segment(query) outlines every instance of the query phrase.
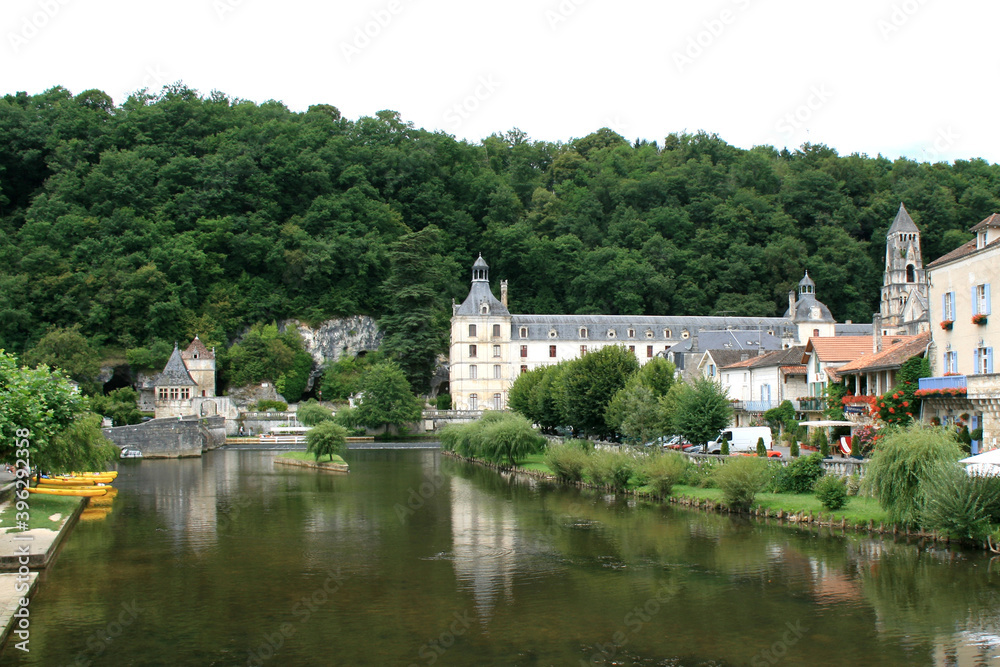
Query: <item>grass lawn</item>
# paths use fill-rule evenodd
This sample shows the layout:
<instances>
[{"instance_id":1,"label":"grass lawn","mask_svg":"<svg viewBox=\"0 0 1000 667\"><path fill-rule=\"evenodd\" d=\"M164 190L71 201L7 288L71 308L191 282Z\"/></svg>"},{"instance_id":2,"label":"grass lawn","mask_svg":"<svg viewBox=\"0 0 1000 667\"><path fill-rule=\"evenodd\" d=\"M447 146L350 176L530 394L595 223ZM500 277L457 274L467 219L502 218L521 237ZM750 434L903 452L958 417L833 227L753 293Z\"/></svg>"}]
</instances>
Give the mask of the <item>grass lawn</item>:
<instances>
[{"instance_id":1,"label":"grass lawn","mask_svg":"<svg viewBox=\"0 0 1000 667\"><path fill-rule=\"evenodd\" d=\"M762 493L757 495L754 505L769 509L795 513L812 511L814 515L822 513L826 516L832 515L836 521L846 516L848 524L865 524L870 520L877 524L886 521L886 514L875 499L856 496L849 497L845 508L832 512L825 509L817 498L811 494L786 494ZM721 489L678 485L673 488L672 495L721 502L723 497Z\"/></svg>"},{"instance_id":2,"label":"grass lawn","mask_svg":"<svg viewBox=\"0 0 1000 667\"><path fill-rule=\"evenodd\" d=\"M57 496L49 496L38 494L30 494L27 500L29 517L28 525L29 529L43 528L53 530L57 530L64 519L75 510L81 499L77 497ZM0 529L15 527L17 522L15 505L16 499L11 498L0 512ZM54 521L48 518L56 514L60 515L58 520Z\"/></svg>"},{"instance_id":3,"label":"grass lawn","mask_svg":"<svg viewBox=\"0 0 1000 667\"><path fill-rule=\"evenodd\" d=\"M302 461L312 462L316 462L316 458L312 453L301 451L291 451L280 455L279 458L284 458ZM346 461L338 455L333 455L332 458L325 458L321 463L337 463L346 464Z\"/></svg>"},{"instance_id":4,"label":"grass lawn","mask_svg":"<svg viewBox=\"0 0 1000 667\"><path fill-rule=\"evenodd\" d=\"M539 472L550 475L555 475L545 463L544 464L545 454L543 453L529 455L519 462L517 467L527 470Z\"/></svg>"}]
</instances>

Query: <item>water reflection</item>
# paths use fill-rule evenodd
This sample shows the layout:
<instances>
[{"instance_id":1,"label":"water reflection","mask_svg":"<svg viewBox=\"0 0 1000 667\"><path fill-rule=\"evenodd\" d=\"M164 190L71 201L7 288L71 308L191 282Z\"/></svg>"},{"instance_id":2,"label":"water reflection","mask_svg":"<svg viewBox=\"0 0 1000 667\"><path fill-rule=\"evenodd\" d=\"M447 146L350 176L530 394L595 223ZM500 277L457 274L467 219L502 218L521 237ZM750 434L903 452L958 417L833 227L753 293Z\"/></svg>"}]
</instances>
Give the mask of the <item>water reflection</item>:
<instances>
[{"instance_id":1,"label":"water reflection","mask_svg":"<svg viewBox=\"0 0 1000 667\"><path fill-rule=\"evenodd\" d=\"M434 665L695 664L742 665L994 665L1000 652L1000 573L983 554L710 514L516 478L447 459L432 451L349 451L350 476L276 466L267 452L215 452L199 460L134 462L123 467L115 510L106 520L78 525L32 602L32 653L4 649L0 662L15 665L107 664L241 665L285 624L293 630L268 664ZM110 643L103 634L125 605L137 599L143 608L133 625ZM334 594L317 596L331 570L343 579Z\"/></svg>"}]
</instances>

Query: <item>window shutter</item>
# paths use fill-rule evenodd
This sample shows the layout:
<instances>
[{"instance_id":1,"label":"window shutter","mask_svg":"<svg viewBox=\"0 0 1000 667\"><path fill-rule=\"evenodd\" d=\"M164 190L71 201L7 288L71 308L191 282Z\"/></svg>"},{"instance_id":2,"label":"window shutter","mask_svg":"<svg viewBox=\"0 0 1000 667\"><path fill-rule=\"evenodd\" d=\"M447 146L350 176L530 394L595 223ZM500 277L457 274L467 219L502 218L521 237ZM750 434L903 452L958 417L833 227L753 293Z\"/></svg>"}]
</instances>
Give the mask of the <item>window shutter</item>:
<instances>
[{"instance_id":1,"label":"window shutter","mask_svg":"<svg viewBox=\"0 0 1000 667\"><path fill-rule=\"evenodd\" d=\"M991 312L990 284L984 284L985 301L984 308L982 312L986 315L989 315Z\"/></svg>"},{"instance_id":2,"label":"window shutter","mask_svg":"<svg viewBox=\"0 0 1000 667\"><path fill-rule=\"evenodd\" d=\"M980 371L980 352L978 347L974 351L974 367L973 374L978 374Z\"/></svg>"},{"instance_id":3,"label":"window shutter","mask_svg":"<svg viewBox=\"0 0 1000 667\"><path fill-rule=\"evenodd\" d=\"M971 291L972 315L975 315L979 313L978 307L977 296L977 286L972 286Z\"/></svg>"},{"instance_id":4,"label":"window shutter","mask_svg":"<svg viewBox=\"0 0 1000 667\"><path fill-rule=\"evenodd\" d=\"M956 295L954 291L948 293L950 301L950 310L949 319L956 320Z\"/></svg>"},{"instance_id":5,"label":"window shutter","mask_svg":"<svg viewBox=\"0 0 1000 667\"><path fill-rule=\"evenodd\" d=\"M992 347L986 349L986 372L992 374L993 372L993 356Z\"/></svg>"},{"instance_id":6,"label":"window shutter","mask_svg":"<svg viewBox=\"0 0 1000 667\"><path fill-rule=\"evenodd\" d=\"M943 368L945 373L951 372L950 363L950 352L945 352L943 356Z\"/></svg>"},{"instance_id":7,"label":"window shutter","mask_svg":"<svg viewBox=\"0 0 1000 667\"><path fill-rule=\"evenodd\" d=\"M946 320L950 319L949 317L948 302L948 293L942 293L942 308L941 319Z\"/></svg>"}]
</instances>

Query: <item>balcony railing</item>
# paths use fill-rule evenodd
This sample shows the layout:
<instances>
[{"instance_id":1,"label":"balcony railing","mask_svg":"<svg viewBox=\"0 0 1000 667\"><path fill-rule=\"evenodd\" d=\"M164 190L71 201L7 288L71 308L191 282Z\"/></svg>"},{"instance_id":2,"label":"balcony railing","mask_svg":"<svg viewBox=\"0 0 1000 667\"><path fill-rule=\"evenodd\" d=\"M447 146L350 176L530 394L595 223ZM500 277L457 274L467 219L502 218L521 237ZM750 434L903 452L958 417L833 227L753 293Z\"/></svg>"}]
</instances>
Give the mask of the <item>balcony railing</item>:
<instances>
[{"instance_id":1,"label":"balcony railing","mask_svg":"<svg viewBox=\"0 0 1000 667\"><path fill-rule=\"evenodd\" d=\"M824 399L820 398L812 398L810 399L800 400L796 401L797 405L797 411L802 412L812 412L825 410L827 407Z\"/></svg>"},{"instance_id":2,"label":"balcony railing","mask_svg":"<svg viewBox=\"0 0 1000 667\"><path fill-rule=\"evenodd\" d=\"M747 412L764 412L773 408L778 407L779 403L769 400L751 400L751 401L742 401L742 409Z\"/></svg>"},{"instance_id":3,"label":"balcony railing","mask_svg":"<svg viewBox=\"0 0 1000 667\"><path fill-rule=\"evenodd\" d=\"M963 389L967 388L967 380L965 375L954 375L950 376L928 377L919 379L919 389Z\"/></svg>"}]
</instances>

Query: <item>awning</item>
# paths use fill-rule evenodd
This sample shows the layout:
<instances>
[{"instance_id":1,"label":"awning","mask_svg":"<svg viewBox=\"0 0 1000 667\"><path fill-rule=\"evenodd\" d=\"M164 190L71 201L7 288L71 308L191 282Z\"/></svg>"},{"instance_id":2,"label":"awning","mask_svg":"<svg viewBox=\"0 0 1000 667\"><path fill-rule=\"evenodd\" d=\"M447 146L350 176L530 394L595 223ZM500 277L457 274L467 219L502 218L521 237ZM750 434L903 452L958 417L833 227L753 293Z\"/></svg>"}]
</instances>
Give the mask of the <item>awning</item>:
<instances>
[{"instance_id":1,"label":"awning","mask_svg":"<svg viewBox=\"0 0 1000 667\"><path fill-rule=\"evenodd\" d=\"M855 422L840 420L816 420L812 421L804 421L798 422L798 425L810 427L828 427L851 426L855 426Z\"/></svg>"}]
</instances>

